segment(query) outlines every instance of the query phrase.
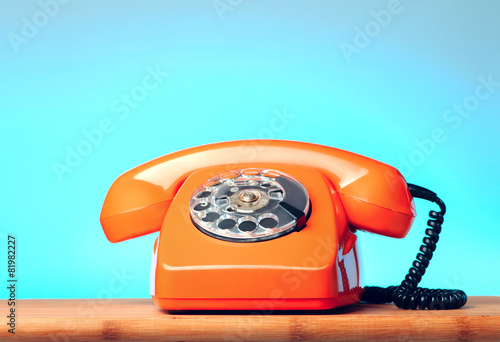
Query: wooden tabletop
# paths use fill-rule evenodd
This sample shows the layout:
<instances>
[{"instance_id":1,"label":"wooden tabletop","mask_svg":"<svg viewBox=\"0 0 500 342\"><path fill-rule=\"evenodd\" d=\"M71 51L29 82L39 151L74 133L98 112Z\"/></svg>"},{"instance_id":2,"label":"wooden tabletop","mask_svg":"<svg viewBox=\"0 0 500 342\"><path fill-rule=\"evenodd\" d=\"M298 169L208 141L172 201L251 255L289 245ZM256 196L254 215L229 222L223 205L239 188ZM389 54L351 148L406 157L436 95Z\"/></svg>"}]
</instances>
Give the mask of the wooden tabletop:
<instances>
[{"instance_id":1,"label":"wooden tabletop","mask_svg":"<svg viewBox=\"0 0 500 342\"><path fill-rule=\"evenodd\" d=\"M186 314L172 314L157 308L150 299L117 299L45 300L17 300L15 336L8 332L9 327L4 324L0 332L0 340L37 341L222 341L409 341L500 341L500 297L471 297L463 309L444 311L407 311L399 309L392 305L379 305L359 304L334 310L317 312L285 312L268 314L255 312L197 312ZM2 317L7 310L8 305L3 305Z\"/></svg>"}]
</instances>

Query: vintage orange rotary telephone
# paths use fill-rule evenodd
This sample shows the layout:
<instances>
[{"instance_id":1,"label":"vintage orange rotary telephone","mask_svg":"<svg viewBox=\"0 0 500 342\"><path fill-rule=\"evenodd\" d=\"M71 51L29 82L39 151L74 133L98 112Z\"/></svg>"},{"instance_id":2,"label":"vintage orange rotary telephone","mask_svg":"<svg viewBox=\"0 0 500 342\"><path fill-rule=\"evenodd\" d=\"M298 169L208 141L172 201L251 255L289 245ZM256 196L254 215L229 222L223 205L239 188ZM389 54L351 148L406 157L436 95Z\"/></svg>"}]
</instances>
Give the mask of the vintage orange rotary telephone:
<instances>
[{"instance_id":1,"label":"vintage orange rotary telephone","mask_svg":"<svg viewBox=\"0 0 500 342\"><path fill-rule=\"evenodd\" d=\"M369 158L334 148L302 142L270 140L250 140L218 143L188 149L166 155L137 167L120 176L111 187L104 202L100 220L107 238L113 243L160 231L154 245L151 275L151 294L155 303L162 308L170 310L210 310L225 309L254 310L262 306L276 310L291 309L328 309L363 301L380 303L393 302L401 308L440 309L457 308L464 305L467 297L461 290L432 290L416 288L435 249L445 210L444 203L431 191L409 184L395 168ZM360 230L397 238L405 237L415 217L414 197L424 198L439 204L440 212L431 211L427 234L410 271L401 285L387 288L361 287L356 232Z\"/></svg>"}]
</instances>

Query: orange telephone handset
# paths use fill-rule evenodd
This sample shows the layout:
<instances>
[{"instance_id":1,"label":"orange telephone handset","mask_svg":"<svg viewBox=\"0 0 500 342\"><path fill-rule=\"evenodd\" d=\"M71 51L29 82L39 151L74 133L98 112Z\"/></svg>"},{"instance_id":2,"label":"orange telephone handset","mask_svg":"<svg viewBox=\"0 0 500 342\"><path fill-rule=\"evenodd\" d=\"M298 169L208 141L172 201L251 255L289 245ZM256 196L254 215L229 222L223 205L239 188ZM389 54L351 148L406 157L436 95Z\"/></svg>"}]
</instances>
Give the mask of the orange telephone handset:
<instances>
[{"instance_id":1,"label":"orange telephone handset","mask_svg":"<svg viewBox=\"0 0 500 342\"><path fill-rule=\"evenodd\" d=\"M360 155L334 148L308 143L289 141L263 140L249 140L218 143L182 150L148 162L129 171L118 178L108 192L101 214L101 223L108 239L113 243L151 233L160 230L165 215L177 192L189 175L198 170L208 167L225 165L228 170L237 168L242 164L262 163L307 166L317 169L327 177L341 197L350 225L355 228L393 237L401 238L407 234L415 216L414 205L404 179L398 170L388 165Z\"/></svg>"},{"instance_id":2,"label":"orange telephone handset","mask_svg":"<svg viewBox=\"0 0 500 342\"><path fill-rule=\"evenodd\" d=\"M302 142L269 140L248 140L217 143L188 149L158 158L135 168L120 176L110 188L102 208L101 223L107 238L113 243L160 231L154 247L151 293L156 304L165 309L178 310L201 309L255 309L258 302L276 309L325 309L351 304L360 300L363 292L360 282L355 230L361 230L398 238L404 237L408 232L416 215L412 196L405 180L395 168L369 158L334 148Z\"/></svg>"}]
</instances>

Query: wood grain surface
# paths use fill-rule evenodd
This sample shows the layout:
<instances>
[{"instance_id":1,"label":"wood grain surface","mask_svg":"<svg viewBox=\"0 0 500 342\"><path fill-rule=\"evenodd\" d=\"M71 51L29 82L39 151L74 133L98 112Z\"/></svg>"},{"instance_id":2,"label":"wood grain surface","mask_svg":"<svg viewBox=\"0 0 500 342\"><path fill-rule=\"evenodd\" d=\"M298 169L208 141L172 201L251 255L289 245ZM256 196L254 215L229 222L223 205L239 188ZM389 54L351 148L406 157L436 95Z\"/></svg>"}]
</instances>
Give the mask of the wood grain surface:
<instances>
[{"instance_id":1,"label":"wood grain surface","mask_svg":"<svg viewBox=\"0 0 500 342\"><path fill-rule=\"evenodd\" d=\"M357 304L352 306L328 311L308 312L265 312L259 311L237 312L233 311L170 313L157 308L150 299L16 300L16 335L7 332L8 326L4 324L0 333L0 341L208 341L480 341L500 341L500 297L470 297L466 306L460 310L438 311L405 311L390 305ZM5 314L9 306L3 305Z\"/></svg>"}]
</instances>

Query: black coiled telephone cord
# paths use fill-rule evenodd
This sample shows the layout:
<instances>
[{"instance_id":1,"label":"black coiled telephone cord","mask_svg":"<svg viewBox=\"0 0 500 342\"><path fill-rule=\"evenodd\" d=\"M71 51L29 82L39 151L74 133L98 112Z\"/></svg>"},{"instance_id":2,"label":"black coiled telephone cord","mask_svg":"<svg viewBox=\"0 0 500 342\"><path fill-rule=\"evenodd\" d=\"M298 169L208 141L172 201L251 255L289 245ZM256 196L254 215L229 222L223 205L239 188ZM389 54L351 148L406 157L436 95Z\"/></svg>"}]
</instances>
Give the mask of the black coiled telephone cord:
<instances>
[{"instance_id":1,"label":"black coiled telephone cord","mask_svg":"<svg viewBox=\"0 0 500 342\"><path fill-rule=\"evenodd\" d=\"M422 288L417 286L425 272L436 248L446 208L444 203L434 192L419 186L408 184L409 191L414 198L421 198L436 203L440 208L440 213L433 210L429 213L430 218L427 223L430 228L426 228L426 235L414 262L405 278L399 286L390 286L386 288L373 286L366 286L361 300L366 302L375 303L389 303L393 302L398 307L404 309L427 309L434 310L457 309L466 304L467 297L464 291L460 290L447 290Z\"/></svg>"}]
</instances>

